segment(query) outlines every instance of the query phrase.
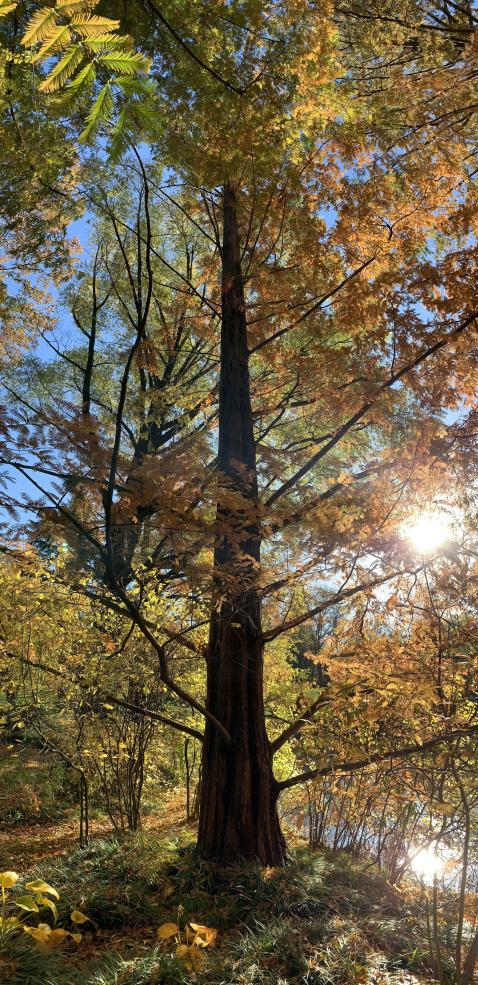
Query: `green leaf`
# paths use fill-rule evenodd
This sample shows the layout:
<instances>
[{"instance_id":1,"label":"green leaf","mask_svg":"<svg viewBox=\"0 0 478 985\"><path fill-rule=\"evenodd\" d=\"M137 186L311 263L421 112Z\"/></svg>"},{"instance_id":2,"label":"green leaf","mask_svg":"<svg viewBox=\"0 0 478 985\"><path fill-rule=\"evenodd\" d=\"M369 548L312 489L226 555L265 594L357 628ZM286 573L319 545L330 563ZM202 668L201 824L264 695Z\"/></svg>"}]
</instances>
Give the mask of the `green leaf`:
<instances>
[{"instance_id":1,"label":"green leaf","mask_svg":"<svg viewBox=\"0 0 478 985\"><path fill-rule=\"evenodd\" d=\"M149 107L138 101L131 106L131 113L135 116L140 127L144 127L149 130L157 129L161 122L161 116L151 107Z\"/></svg>"},{"instance_id":2,"label":"green leaf","mask_svg":"<svg viewBox=\"0 0 478 985\"><path fill-rule=\"evenodd\" d=\"M102 123L106 122L110 116L113 109L113 99L110 85L106 84L101 90L86 119L86 126L79 138L82 143L87 142L96 132Z\"/></svg>"},{"instance_id":3,"label":"green leaf","mask_svg":"<svg viewBox=\"0 0 478 985\"><path fill-rule=\"evenodd\" d=\"M39 907L35 899L32 896L27 895L19 897L14 901L15 905L28 912L39 912Z\"/></svg>"},{"instance_id":4,"label":"green leaf","mask_svg":"<svg viewBox=\"0 0 478 985\"><path fill-rule=\"evenodd\" d=\"M130 52L123 50L112 52L99 56L98 61L115 71L130 75L142 72L148 73L151 66L151 59L143 55L139 52Z\"/></svg>"},{"instance_id":5,"label":"green leaf","mask_svg":"<svg viewBox=\"0 0 478 985\"><path fill-rule=\"evenodd\" d=\"M33 61L36 62L45 58L48 54L52 54L59 49L63 48L71 39L71 35L70 28L66 25L55 26L57 27L47 36L39 51L34 56Z\"/></svg>"},{"instance_id":6,"label":"green leaf","mask_svg":"<svg viewBox=\"0 0 478 985\"><path fill-rule=\"evenodd\" d=\"M67 85L64 92L58 101L60 105L66 105L73 101L84 98L89 92L96 79L96 73L94 65L91 61L78 72L78 73Z\"/></svg>"},{"instance_id":7,"label":"green leaf","mask_svg":"<svg viewBox=\"0 0 478 985\"><path fill-rule=\"evenodd\" d=\"M152 96L156 90L156 82L152 79L134 78L129 75L115 77L114 83L118 85L125 94Z\"/></svg>"},{"instance_id":8,"label":"green leaf","mask_svg":"<svg viewBox=\"0 0 478 985\"><path fill-rule=\"evenodd\" d=\"M111 134L110 146L109 151L109 156L112 161L117 161L130 145L132 137L132 132L128 125L129 114L127 108L123 107L113 128Z\"/></svg>"},{"instance_id":9,"label":"green leaf","mask_svg":"<svg viewBox=\"0 0 478 985\"><path fill-rule=\"evenodd\" d=\"M85 38L83 42L92 52L99 52L103 51L107 52L113 49L127 47L132 44L132 40L129 35L118 35L110 33L106 34L102 34L94 37Z\"/></svg>"},{"instance_id":10,"label":"green leaf","mask_svg":"<svg viewBox=\"0 0 478 985\"><path fill-rule=\"evenodd\" d=\"M60 89L74 73L82 61L83 55L82 49L77 45L70 46L65 54L40 85L40 90L47 92L52 92Z\"/></svg>"}]
</instances>

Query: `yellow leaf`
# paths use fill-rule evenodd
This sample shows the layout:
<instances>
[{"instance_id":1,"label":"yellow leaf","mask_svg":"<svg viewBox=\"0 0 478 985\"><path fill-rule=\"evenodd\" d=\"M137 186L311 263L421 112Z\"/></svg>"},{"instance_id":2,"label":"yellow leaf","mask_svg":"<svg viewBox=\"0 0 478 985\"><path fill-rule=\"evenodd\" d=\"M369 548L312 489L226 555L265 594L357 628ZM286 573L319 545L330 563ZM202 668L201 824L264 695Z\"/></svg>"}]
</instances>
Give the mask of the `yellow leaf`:
<instances>
[{"instance_id":1,"label":"yellow leaf","mask_svg":"<svg viewBox=\"0 0 478 985\"><path fill-rule=\"evenodd\" d=\"M179 929L177 924L170 922L166 922L159 927L157 931L157 937L160 939L166 939L170 938L179 934Z\"/></svg>"},{"instance_id":2,"label":"yellow leaf","mask_svg":"<svg viewBox=\"0 0 478 985\"><path fill-rule=\"evenodd\" d=\"M171 882L167 882L164 887L161 894L162 898L165 899L169 898L170 896L174 894L175 890L174 884Z\"/></svg>"},{"instance_id":3,"label":"yellow leaf","mask_svg":"<svg viewBox=\"0 0 478 985\"><path fill-rule=\"evenodd\" d=\"M4 889L13 887L19 879L19 875L13 871L4 871L0 873L0 886Z\"/></svg>"},{"instance_id":4,"label":"yellow leaf","mask_svg":"<svg viewBox=\"0 0 478 985\"><path fill-rule=\"evenodd\" d=\"M56 889L40 879L37 879L26 883L26 888L34 891L38 893L47 893L53 896L57 899L59 899L59 895Z\"/></svg>"},{"instance_id":5,"label":"yellow leaf","mask_svg":"<svg viewBox=\"0 0 478 985\"><path fill-rule=\"evenodd\" d=\"M29 934L36 940L40 943L47 943L52 932L50 926L44 923L40 923L37 927L30 927L24 926L24 932Z\"/></svg>"},{"instance_id":6,"label":"yellow leaf","mask_svg":"<svg viewBox=\"0 0 478 985\"><path fill-rule=\"evenodd\" d=\"M56 22L55 11L50 7L42 7L30 18L24 35L22 39L22 45L26 46L33 45L44 39Z\"/></svg>"},{"instance_id":7,"label":"yellow leaf","mask_svg":"<svg viewBox=\"0 0 478 985\"><path fill-rule=\"evenodd\" d=\"M53 901L49 899L45 896L37 896L37 900L40 904L40 905L48 907L54 915L54 921L56 922L58 915L57 907Z\"/></svg>"},{"instance_id":8,"label":"yellow leaf","mask_svg":"<svg viewBox=\"0 0 478 985\"><path fill-rule=\"evenodd\" d=\"M454 814L455 810L454 805L444 802L439 802L432 805L435 812L446 816L450 816Z\"/></svg>"},{"instance_id":9,"label":"yellow leaf","mask_svg":"<svg viewBox=\"0 0 478 985\"><path fill-rule=\"evenodd\" d=\"M193 942L193 945L204 948L213 945L217 936L217 931L216 929L190 922L190 926L195 934Z\"/></svg>"},{"instance_id":10,"label":"yellow leaf","mask_svg":"<svg viewBox=\"0 0 478 985\"><path fill-rule=\"evenodd\" d=\"M66 46L71 39L71 32L67 25L56 26L52 31L45 39L40 49L32 59L33 63L42 60L46 56L61 48Z\"/></svg>"},{"instance_id":11,"label":"yellow leaf","mask_svg":"<svg viewBox=\"0 0 478 985\"><path fill-rule=\"evenodd\" d=\"M206 960L204 955L200 948L193 945L189 946L189 952L187 964L188 969L194 972L200 971L204 965Z\"/></svg>"},{"instance_id":12,"label":"yellow leaf","mask_svg":"<svg viewBox=\"0 0 478 985\"><path fill-rule=\"evenodd\" d=\"M176 956L184 965L187 970L195 972L201 970L205 962L205 957L201 949L193 945L179 945L176 950Z\"/></svg>"},{"instance_id":13,"label":"yellow leaf","mask_svg":"<svg viewBox=\"0 0 478 985\"><path fill-rule=\"evenodd\" d=\"M48 937L48 943L49 947L53 947L63 942L66 937L70 936L68 932L61 928L57 928L59 929L52 930Z\"/></svg>"},{"instance_id":14,"label":"yellow leaf","mask_svg":"<svg viewBox=\"0 0 478 985\"><path fill-rule=\"evenodd\" d=\"M393 593L387 601L386 603L386 607L387 611L391 610L397 605L399 601L399 597L397 593Z\"/></svg>"},{"instance_id":15,"label":"yellow leaf","mask_svg":"<svg viewBox=\"0 0 478 985\"><path fill-rule=\"evenodd\" d=\"M70 915L71 920L76 924L83 924L91 919L89 917L78 910L73 910Z\"/></svg>"}]
</instances>

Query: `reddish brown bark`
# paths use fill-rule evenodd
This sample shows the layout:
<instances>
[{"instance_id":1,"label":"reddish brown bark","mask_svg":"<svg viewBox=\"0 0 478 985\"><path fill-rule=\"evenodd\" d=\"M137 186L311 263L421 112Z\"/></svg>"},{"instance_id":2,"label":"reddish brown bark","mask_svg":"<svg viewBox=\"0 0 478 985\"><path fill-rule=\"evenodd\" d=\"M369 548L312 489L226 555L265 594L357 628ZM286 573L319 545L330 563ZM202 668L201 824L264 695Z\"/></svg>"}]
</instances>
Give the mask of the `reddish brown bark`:
<instances>
[{"instance_id":1,"label":"reddish brown bark","mask_svg":"<svg viewBox=\"0 0 478 985\"><path fill-rule=\"evenodd\" d=\"M272 771L272 755L265 727L263 691L263 650L260 601L257 582L260 559L260 535L257 520L257 477L249 378L246 320L235 190L228 182L224 190L224 213L222 295L221 367L219 391L219 429L218 468L221 476L218 503L218 540L215 551L214 595L207 660L207 707L224 725L232 739L230 745L207 721L203 749L203 767L198 842L199 851L208 858L222 862L258 858L263 865L283 865L287 854L277 812L278 787Z\"/></svg>"}]
</instances>

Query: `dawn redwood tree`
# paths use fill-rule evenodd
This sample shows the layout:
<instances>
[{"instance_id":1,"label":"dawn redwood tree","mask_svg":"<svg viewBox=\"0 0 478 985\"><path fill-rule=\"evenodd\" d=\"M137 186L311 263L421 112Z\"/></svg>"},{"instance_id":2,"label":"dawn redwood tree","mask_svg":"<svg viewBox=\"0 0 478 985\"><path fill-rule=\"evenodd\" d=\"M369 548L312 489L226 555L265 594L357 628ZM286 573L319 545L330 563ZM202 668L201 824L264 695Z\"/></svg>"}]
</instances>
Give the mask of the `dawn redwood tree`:
<instances>
[{"instance_id":1,"label":"dawn redwood tree","mask_svg":"<svg viewBox=\"0 0 478 985\"><path fill-rule=\"evenodd\" d=\"M328 486L328 474L316 470L322 460L351 435L361 459L371 453L369 439L361 437L361 423L398 380L413 380L417 367L452 348L475 316L466 317L425 349L430 327L416 323L417 339L411 350L404 346L409 319L396 322L402 357L395 373L384 373L374 392L342 400L343 382L357 361L355 349L324 375L325 396L317 389L316 366L331 356L331 326L316 322L306 337L303 318L300 334L310 352L301 356L301 382L292 387L287 347L277 362L276 337L291 338L289 297L284 309L256 329L247 326L248 305L271 300L266 292L273 270L251 292L241 267L241 231L250 224L245 222L247 194L230 183L223 188L219 285L213 278L209 302L220 315L220 374L218 396L210 427L218 428L216 537L209 642L206 649L207 693L204 705L170 675L163 642L169 638L197 653L195 644L168 622L150 628L140 602L148 593L148 569L158 584L176 591L178 574L190 578L174 540L198 510L197 492L182 505L170 487L188 485L188 469L197 487L197 465L183 449L185 417L179 413L172 448L156 439L140 462L135 451L153 421L156 435L169 431L181 389L183 368L213 388L215 359L196 352L193 340L177 357L170 391L166 382L160 392L165 421L156 412L139 419L135 391L144 407L157 393L157 375L151 372L151 347L156 362L168 366L168 327L147 312L148 345L133 362L144 331L144 308L136 309L127 271L140 269L139 256L152 262L159 244L155 236L138 239L131 219L125 221L114 200L108 199L109 214L98 229L104 243L102 276L94 266L72 308L87 342L85 362L74 349L64 354L68 367L74 354L84 420L80 429L75 416L68 421L68 401L50 412L48 424L60 428L71 448L67 459L63 445L53 446L49 465L61 477L61 469L75 478L75 492L66 506L62 495L49 515L89 571L96 578L95 601L110 605L100 585L102 570L113 596L159 656L159 674L167 688L205 717L199 844L206 857L224 860L259 857L265 864L281 864L287 857L276 810L279 792L329 767L320 765L293 777L275 778L272 759L319 712L323 699L315 699L270 742L265 725L263 682L264 648L269 641L364 590L398 579L404 564L387 530L381 538L369 531L384 526L395 481L406 481L414 457L404 444L398 464L386 457L387 423L380 417L374 427L374 465L343 479L343 467L354 446L346 446L346 459L334 461L342 478ZM385 557L377 572L363 569L363 582L341 590L306 608L295 605L288 619L280 591L291 584L280 563L271 563L270 539L282 531L299 556L309 536L320 541L318 556L308 549L316 577L323 580L323 563L352 565L371 547ZM129 302L138 321L124 317L129 345L113 379L107 380L100 366L111 351L107 335L104 349L96 320L103 312L107 302L116 321ZM152 554L142 548L128 577L124 577L124 554L117 532L132 527L138 548L146 513L154 517ZM295 472L270 470L263 442L257 442L257 414L251 399L260 410L262 435L272 434L277 455L299 439ZM276 210L271 208L258 255L257 267L260 271L276 234ZM85 383L92 333L87 318L96 323L96 349L89 404L85 409ZM187 314L178 279L178 303L168 307L177 329L184 317L197 328L197 309ZM115 256L106 242L108 223L114 244L117 226L130 226L129 240ZM117 436L137 422L132 454L117 453ZM377 361L373 343L366 353L360 335L361 369L367 379ZM343 538L336 521L359 502L359 512ZM373 289L386 299L392 268L386 264ZM197 536L182 553L192 555L211 537L199 526ZM151 266L150 286L155 305L163 306L162 292L154 287L161 266ZM217 333L215 313L204 326L207 353ZM271 404L269 359L282 388ZM297 407L312 402L315 411L297 427ZM197 442L198 409L186 428L186 440ZM320 247L315 275L321 286L320 297L326 294ZM346 276L340 292L352 302L356 287ZM306 314L313 305L303 304L297 270L293 269L299 305ZM313 436L318 425L336 427L320 442ZM365 313L374 295L367 290L356 313ZM415 380L418 396L430 385L426 376ZM114 489L111 507L105 495L105 477ZM308 574L302 558L291 578ZM377 439L381 438L385 457L377 464ZM102 428L92 411L97 402L102 408ZM301 479L312 472L315 482L301 489ZM329 403L333 391L342 420L337 426L337 410ZM203 606L210 592L206 577L202 584ZM292 495L286 508L274 507L286 494ZM105 545L98 541L96 530L105 525ZM294 228L288 235L288 255L294 248ZM167 532L173 516L178 527L172 538ZM190 396L191 375L185 375L185 394ZM190 726L169 720L172 727L190 731ZM392 480L377 481L383 467ZM114 411L115 402L126 394L122 409ZM42 400L37 429L47 410ZM330 515L326 510L335 497L339 502ZM268 625L261 627L261 613L265 607ZM313 493L317 483L325 482L325 491ZM300 206L294 192L292 217ZM51 368L46 375L47 393L52 381ZM175 258L178 274L188 271ZM261 568L261 540L267 564ZM338 330L341 315L337 311L333 325ZM111 393L111 416L104 400ZM271 610L268 597L278 598ZM139 168L140 180L150 180ZM300 238L307 223L304 213Z\"/></svg>"},{"instance_id":2,"label":"dawn redwood tree","mask_svg":"<svg viewBox=\"0 0 478 985\"><path fill-rule=\"evenodd\" d=\"M222 187L221 302L221 363L218 405L218 468L220 475L217 521L219 541L215 548L213 601L207 657L208 678L207 709L225 725L230 739L226 739L209 719L206 723L198 843L206 857L221 859L258 857L266 864L281 864L285 857L285 847L278 820L276 801L282 787L274 777L272 756L314 713L314 703L302 722L296 722L272 745L266 734L263 701L264 648L268 637L262 630L261 543L264 539L264 500L259 501L257 451L251 395L251 363L253 354L267 348L291 329L282 311L276 307L266 322L270 333L254 337L254 320L247 309L251 294L240 261L248 254L242 237L255 223L239 213L247 183L244 164L252 142L248 132L247 148L241 148L242 121L225 120L220 114L218 124L226 139L216 132L215 148L222 146L220 157L229 174ZM370 219L375 203L367 198L367 190L352 188L343 178L336 189L337 197L349 198L350 219L345 208L340 216L342 244L360 236L365 246L355 271L345 268L342 279L357 275L380 255L380 262L387 263L383 242L374 242ZM300 480L353 429L373 406L374 398L362 402L312 458L273 490L266 505L271 507L285 494L294 493ZM266 183L268 195L277 177L277 163L285 147L273 143L273 156L268 160L261 147L252 152L256 169L268 168L275 176ZM407 214L407 193L392 191L387 206L398 225ZM293 93L305 132L313 133L318 119L308 117L309 107L299 86ZM417 215L408 247L418 250L425 229ZM429 211L443 207L443 201L422 183L422 190ZM345 286L340 282L309 291L322 299ZM397 373L405 376L424 355L415 351ZM397 311L395 343L399 350L407 330ZM328 198L324 176L311 169L325 202ZM290 155L285 152L282 166L293 183ZM427 163L433 170L442 167L442 161L431 153ZM425 178L426 171L411 168L411 182ZM299 322L313 314L304 303L300 308ZM271 121L263 112L261 138ZM392 360L392 374L383 384L386 389L395 384ZM384 288L374 279L375 301ZM394 278L394 261L389 259L388 276ZM228 144L232 128L236 130L232 149ZM207 148L200 142L200 152L207 161ZM308 194L303 186L296 194L303 199ZM302 250L308 240L304 221ZM297 273L292 292L299 287L300 277ZM191 154L186 133L181 134ZM369 376L362 361L362 375ZM263 293L271 301L270 288ZM274 360L274 369L283 371ZM337 153L348 155L344 147ZM193 137L199 143L196 128Z\"/></svg>"},{"instance_id":3,"label":"dawn redwood tree","mask_svg":"<svg viewBox=\"0 0 478 985\"><path fill-rule=\"evenodd\" d=\"M198 842L199 849L209 858L258 858L270 865L282 865L285 858L285 844L280 828L277 807L278 791L272 768L272 753L265 725L263 679L264 646L261 621L261 603L257 582L260 566L261 536L260 532L256 454L250 386L247 323L235 187L226 180L223 192L223 220L221 302L221 363L219 385L217 466L221 475L219 488L233 489L237 497L232 509L218 497L218 542L214 551L214 588L209 641L207 651L207 708L224 724L230 738L227 742L210 721L206 722L203 750L203 778L201 789Z\"/></svg>"},{"instance_id":4,"label":"dawn redwood tree","mask_svg":"<svg viewBox=\"0 0 478 985\"><path fill-rule=\"evenodd\" d=\"M281 865L287 857L276 806L280 791L332 768L328 763L291 777L275 778L271 757L302 730L321 708L321 698L315 698L271 741L266 732L263 688L264 645L327 609L417 569L407 562L393 533L405 487L411 508L442 424L438 409L470 388L470 355L459 346L476 321L473 274L455 277L459 232L468 231L476 206L468 185L457 203L467 136L453 130L446 153L432 140L433 119L417 141L402 135L395 159L384 155L389 126L361 117L337 49L332 4L319 11L300 2L281 5L270 17L256 3L200 46L185 40L151 1L145 39L157 69L162 69L153 162L146 167L133 151L141 205L135 219L119 222L100 170L86 188L90 207L111 221L122 268L106 249L102 258L107 291L126 317L121 360L106 385L111 396L99 425L90 413L91 401L84 399L89 360L80 362L83 419L80 427L65 400L60 412L36 407L44 440L55 426L64 444L56 443L50 466L74 491L68 500L47 490L52 517L86 553L85 566L104 582L93 594L106 605L113 605L140 631L158 659L158 676L170 693L200 713L205 720L198 847L209 859L259 858L266 865ZM182 314L191 333L202 332L212 353L199 371L214 407L208 424L211 452L217 432L216 493L211 497L204 465L193 467L195 444L183 455L184 407L169 435L166 413L157 440L158 392L143 418L130 394L139 379L140 408L156 388L152 358L172 356L167 319L154 320L160 271L174 274L166 288L177 301L184 290L197 307ZM152 570L162 585L189 579L195 597L191 556L215 541L207 650L207 692L204 703L171 674L166 647L172 642L198 655L202 649L165 620L151 624L151 609L144 603ZM206 238L192 267L183 268L151 235L150 184L160 184L164 163L173 176L165 192L189 228ZM102 107L115 114L110 83L105 83L90 114L87 133L93 135ZM425 254L436 227L453 220L450 248ZM166 411L176 414L192 376L178 378ZM140 552L140 536L152 520L156 546L151 556ZM190 405L189 438L206 401ZM199 30L202 5L191 5L189 28ZM300 578L310 580L298 603L293 591ZM442 483L445 471L429 479L429 494ZM132 454L124 455L126 436L135 428ZM32 465L15 454L15 466L25 474ZM214 359L220 357L217 403L215 397ZM177 178L185 197L167 191ZM200 512L213 505L213 527ZM79 326L90 342L93 324ZM178 505L175 488L189 490ZM474 261L474 246L465 246L468 261ZM284 562L293 552L295 571Z\"/></svg>"}]
</instances>

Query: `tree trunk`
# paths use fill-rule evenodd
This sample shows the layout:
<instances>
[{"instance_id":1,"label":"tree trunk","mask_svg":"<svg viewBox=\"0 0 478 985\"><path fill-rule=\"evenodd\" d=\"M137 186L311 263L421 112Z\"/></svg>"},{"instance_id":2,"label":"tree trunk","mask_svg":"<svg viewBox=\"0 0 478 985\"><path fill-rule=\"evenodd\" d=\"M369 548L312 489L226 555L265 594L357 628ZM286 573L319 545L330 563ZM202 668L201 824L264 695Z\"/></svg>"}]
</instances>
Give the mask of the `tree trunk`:
<instances>
[{"instance_id":1,"label":"tree trunk","mask_svg":"<svg viewBox=\"0 0 478 985\"><path fill-rule=\"evenodd\" d=\"M474 977L475 969L478 958L478 931L476 931L473 937L463 966L463 970L459 979L461 985L471 985ZM456 968L457 975L460 975L460 969Z\"/></svg>"},{"instance_id":2,"label":"tree trunk","mask_svg":"<svg viewBox=\"0 0 478 985\"><path fill-rule=\"evenodd\" d=\"M257 587L260 559L260 542L256 464L249 382L247 335L235 188L226 181L223 202L222 301L221 361L219 392L219 437L218 456L219 484L217 516L218 531L214 557L214 593L207 661L207 707L224 725L232 739L230 746L208 720L205 729L198 841L199 850L207 858L221 862L257 859L264 865L276 866L285 863L286 851L277 813L277 785L273 775L270 745L266 734L263 695L263 651L260 598Z\"/></svg>"}]
</instances>

